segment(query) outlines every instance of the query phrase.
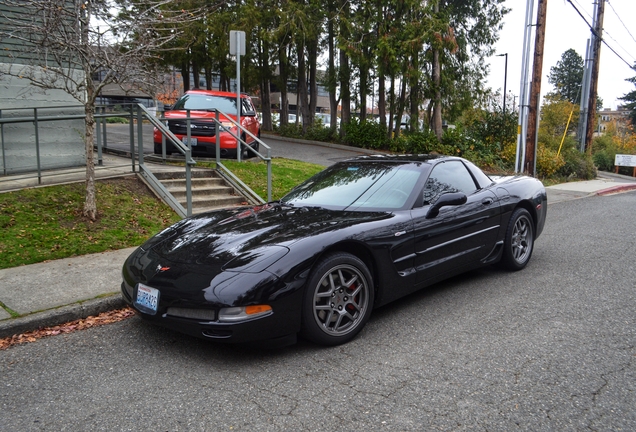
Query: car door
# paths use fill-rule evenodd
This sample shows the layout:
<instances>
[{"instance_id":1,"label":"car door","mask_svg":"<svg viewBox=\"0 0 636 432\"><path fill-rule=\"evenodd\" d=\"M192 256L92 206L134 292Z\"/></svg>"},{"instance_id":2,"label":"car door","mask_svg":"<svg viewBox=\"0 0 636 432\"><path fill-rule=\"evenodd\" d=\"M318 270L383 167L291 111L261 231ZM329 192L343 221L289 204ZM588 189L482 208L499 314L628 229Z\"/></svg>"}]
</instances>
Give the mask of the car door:
<instances>
[{"instance_id":1,"label":"car door","mask_svg":"<svg viewBox=\"0 0 636 432\"><path fill-rule=\"evenodd\" d=\"M488 188L482 188L460 160L451 160L438 163L432 170L423 189L423 206L411 211L414 229L415 255L415 266L418 284L448 276L449 274L458 273L476 261L486 258L494 248L500 223L500 210L496 195ZM460 192L466 194L467 200L464 204L445 206L440 209L438 215L432 217L428 214L431 207L444 193Z\"/></svg>"}]
</instances>

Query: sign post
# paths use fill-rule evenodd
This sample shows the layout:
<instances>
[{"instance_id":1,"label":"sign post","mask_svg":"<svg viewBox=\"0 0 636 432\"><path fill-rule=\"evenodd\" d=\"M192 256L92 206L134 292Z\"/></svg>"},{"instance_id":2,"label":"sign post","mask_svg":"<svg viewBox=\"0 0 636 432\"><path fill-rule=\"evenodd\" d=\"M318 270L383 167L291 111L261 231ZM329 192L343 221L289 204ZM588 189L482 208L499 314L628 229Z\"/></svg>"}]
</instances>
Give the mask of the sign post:
<instances>
[{"instance_id":1,"label":"sign post","mask_svg":"<svg viewBox=\"0 0 636 432\"><path fill-rule=\"evenodd\" d=\"M636 155L616 154L615 157L615 168L617 174L620 166L629 167L633 167L633 176L636 177Z\"/></svg>"},{"instance_id":2,"label":"sign post","mask_svg":"<svg viewBox=\"0 0 636 432\"><path fill-rule=\"evenodd\" d=\"M230 55L236 55L236 105L237 111L236 120L238 125L237 130L237 160L241 162L241 140L240 119L241 115L240 72L240 56L245 54L245 32L241 31L230 31Z\"/></svg>"}]
</instances>

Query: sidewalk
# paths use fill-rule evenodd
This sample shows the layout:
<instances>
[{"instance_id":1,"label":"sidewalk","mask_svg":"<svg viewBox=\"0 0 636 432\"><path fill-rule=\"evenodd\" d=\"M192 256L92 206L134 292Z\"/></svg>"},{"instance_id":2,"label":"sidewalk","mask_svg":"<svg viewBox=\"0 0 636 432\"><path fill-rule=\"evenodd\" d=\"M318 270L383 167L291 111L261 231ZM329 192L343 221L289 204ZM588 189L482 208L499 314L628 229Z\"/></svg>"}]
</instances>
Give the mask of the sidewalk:
<instances>
[{"instance_id":1,"label":"sidewalk","mask_svg":"<svg viewBox=\"0 0 636 432\"><path fill-rule=\"evenodd\" d=\"M121 268L124 261L134 248L125 249L52 261L25 266L0 270L0 338L48 326L53 326L125 306L119 294L121 279ZM636 178L608 173L603 173L595 180L568 183L547 187L548 201L551 205L563 201L636 189ZM83 171L77 175L84 176Z\"/></svg>"}]
</instances>

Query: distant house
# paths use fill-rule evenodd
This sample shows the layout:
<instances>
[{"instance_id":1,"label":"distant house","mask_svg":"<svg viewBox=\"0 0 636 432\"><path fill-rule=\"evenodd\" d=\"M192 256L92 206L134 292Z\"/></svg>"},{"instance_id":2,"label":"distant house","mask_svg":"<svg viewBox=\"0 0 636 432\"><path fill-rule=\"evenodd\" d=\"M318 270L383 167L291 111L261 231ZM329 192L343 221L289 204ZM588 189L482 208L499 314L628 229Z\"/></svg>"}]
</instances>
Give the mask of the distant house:
<instances>
[{"instance_id":1,"label":"distant house","mask_svg":"<svg viewBox=\"0 0 636 432\"><path fill-rule=\"evenodd\" d=\"M601 133L605 132L610 124L615 124L618 132L627 131L627 126L629 122L629 115L630 111L624 107L619 105L616 110L612 110L609 108L605 108L598 112L599 120L599 127L598 131Z\"/></svg>"}]
</instances>

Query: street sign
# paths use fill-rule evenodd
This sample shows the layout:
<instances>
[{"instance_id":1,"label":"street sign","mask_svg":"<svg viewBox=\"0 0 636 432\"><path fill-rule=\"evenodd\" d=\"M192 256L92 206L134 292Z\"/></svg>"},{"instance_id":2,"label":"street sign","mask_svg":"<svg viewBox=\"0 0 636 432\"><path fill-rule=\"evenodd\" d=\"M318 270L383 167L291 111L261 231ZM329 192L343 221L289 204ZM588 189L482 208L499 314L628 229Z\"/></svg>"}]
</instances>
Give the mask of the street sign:
<instances>
[{"instance_id":1,"label":"street sign","mask_svg":"<svg viewBox=\"0 0 636 432\"><path fill-rule=\"evenodd\" d=\"M238 56L245 55L246 52L245 47L245 31L230 31L230 46L229 51L230 55L237 55L237 47L238 49Z\"/></svg>"},{"instance_id":2,"label":"street sign","mask_svg":"<svg viewBox=\"0 0 636 432\"><path fill-rule=\"evenodd\" d=\"M636 167L636 155L615 154L615 166L617 166Z\"/></svg>"}]
</instances>

